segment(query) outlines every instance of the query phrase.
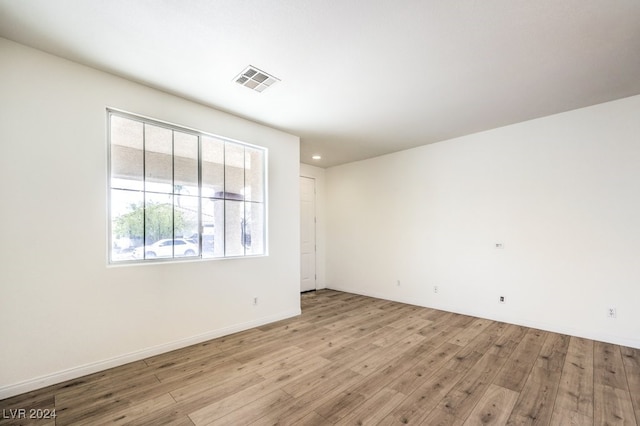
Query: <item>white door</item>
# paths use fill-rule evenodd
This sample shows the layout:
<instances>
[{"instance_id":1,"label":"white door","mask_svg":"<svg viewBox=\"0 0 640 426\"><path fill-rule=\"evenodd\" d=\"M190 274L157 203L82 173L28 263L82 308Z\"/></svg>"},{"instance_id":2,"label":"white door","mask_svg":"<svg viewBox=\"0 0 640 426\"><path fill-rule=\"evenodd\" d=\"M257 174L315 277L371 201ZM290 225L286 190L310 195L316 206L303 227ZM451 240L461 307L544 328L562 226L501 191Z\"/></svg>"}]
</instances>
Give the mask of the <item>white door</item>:
<instances>
[{"instance_id":1,"label":"white door","mask_svg":"<svg viewBox=\"0 0 640 426\"><path fill-rule=\"evenodd\" d=\"M316 290L316 234L315 230L316 226L315 209L315 178L300 177L301 196L300 194L301 205L300 216L301 224L301 292L312 290Z\"/></svg>"}]
</instances>

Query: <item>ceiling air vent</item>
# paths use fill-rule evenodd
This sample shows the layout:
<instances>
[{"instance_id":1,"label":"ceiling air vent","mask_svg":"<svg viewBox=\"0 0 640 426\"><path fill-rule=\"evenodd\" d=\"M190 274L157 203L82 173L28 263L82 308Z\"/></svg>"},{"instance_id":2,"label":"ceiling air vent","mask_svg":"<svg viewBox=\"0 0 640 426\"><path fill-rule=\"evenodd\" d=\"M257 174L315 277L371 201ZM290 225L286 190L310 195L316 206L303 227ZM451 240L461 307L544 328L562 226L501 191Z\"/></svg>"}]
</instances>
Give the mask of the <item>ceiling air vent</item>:
<instances>
[{"instance_id":1,"label":"ceiling air vent","mask_svg":"<svg viewBox=\"0 0 640 426\"><path fill-rule=\"evenodd\" d=\"M263 92L265 89L281 80L250 65L235 78L235 82L258 92Z\"/></svg>"}]
</instances>

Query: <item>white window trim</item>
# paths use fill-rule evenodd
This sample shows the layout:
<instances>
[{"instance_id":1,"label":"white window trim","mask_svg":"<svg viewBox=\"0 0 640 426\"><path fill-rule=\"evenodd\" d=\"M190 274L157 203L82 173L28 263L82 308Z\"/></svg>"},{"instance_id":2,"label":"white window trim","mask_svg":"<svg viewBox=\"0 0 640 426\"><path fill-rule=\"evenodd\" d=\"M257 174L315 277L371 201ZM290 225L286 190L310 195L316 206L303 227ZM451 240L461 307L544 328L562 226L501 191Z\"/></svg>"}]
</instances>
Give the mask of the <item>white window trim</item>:
<instances>
[{"instance_id":1,"label":"white window trim","mask_svg":"<svg viewBox=\"0 0 640 426\"><path fill-rule=\"evenodd\" d=\"M137 265L174 262L186 262L251 258L256 257L264 257L269 255L268 233L268 201L269 197L268 190L268 148L223 136L133 113L114 108L107 107L106 111L107 145L107 215L108 219L107 252L107 261L109 266ZM226 247L224 255L203 257L202 248L202 241L203 231L201 202L199 202L198 214L199 244L200 251L197 256L178 257L177 256L152 258L113 260L113 239L111 197L112 190L117 189L112 187L111 178L112 167L111 148L111 116L116 116L156 126L197 136L198 140L198 181L199 199L208 198L201 195L202 181L201 165L202 161L201 155L202 137L211 137L227 143L262 151L262 187L263 202L245 201L262 205L263 231L263 253L238 255L226 255ZM141 193L146 195L147 191L142 189ZM143 182L147 178L143 175ZM143 247L147 245L143 242Z\"/></svg>"}]
</instances>

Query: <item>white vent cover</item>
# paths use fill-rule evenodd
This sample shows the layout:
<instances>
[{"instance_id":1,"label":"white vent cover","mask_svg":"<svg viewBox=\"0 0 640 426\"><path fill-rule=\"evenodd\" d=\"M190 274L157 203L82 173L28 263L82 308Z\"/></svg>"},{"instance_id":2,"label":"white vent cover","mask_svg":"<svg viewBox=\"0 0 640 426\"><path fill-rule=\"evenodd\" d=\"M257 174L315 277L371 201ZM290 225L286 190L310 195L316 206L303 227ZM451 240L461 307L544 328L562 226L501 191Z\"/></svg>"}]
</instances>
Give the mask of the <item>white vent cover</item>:
<instances>
[{"instance_id":1,"label":"white vent cover","mask_svg":"<svg viewBox=\"0 0 640 426\"><path fill-rule=\"evenodd\" d=\"M263 92L267 88L281 80L273 76L250 65L235 78L235 82L258 92Z\"/></svg>"}]
</instances>

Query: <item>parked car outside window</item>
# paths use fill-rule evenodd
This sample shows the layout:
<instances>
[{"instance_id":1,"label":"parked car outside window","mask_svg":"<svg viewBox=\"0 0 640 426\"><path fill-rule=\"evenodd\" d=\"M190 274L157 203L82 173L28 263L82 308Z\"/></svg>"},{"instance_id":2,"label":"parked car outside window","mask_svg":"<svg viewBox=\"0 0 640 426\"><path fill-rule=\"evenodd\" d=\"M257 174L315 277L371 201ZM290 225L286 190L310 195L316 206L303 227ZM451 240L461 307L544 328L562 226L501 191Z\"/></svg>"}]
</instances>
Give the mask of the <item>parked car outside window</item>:
<instances>
[{"instance_id":1,"label":"parked car outside window","mask_svg":"<svg viewBox=\"0 0 640 426\"><path fill-rule=\"evenodd\" d=\"M136 248L133 253L133 257L136 259L162 257L175 257L196 256L198 253L198 246L184 239L162 239L150 245Z\"/></svg>"}]
</instances>

